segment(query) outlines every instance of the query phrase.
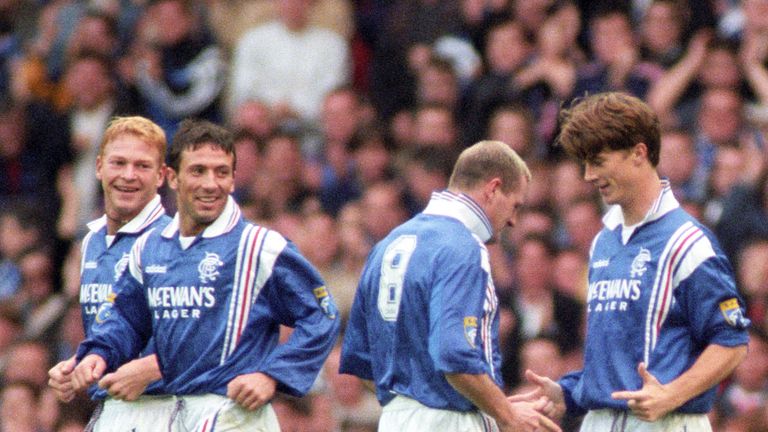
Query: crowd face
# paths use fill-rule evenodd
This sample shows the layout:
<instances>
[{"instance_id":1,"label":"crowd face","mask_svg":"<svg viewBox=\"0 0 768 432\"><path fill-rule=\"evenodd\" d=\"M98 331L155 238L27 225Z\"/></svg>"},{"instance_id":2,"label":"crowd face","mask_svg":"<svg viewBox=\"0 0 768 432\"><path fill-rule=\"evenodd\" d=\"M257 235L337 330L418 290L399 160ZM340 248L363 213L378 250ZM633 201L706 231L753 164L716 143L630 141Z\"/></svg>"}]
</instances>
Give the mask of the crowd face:
<instances>
[{"instance_id":1,"label":"crowd face","mask_svg":"<svg viewBox=\"0 0 768 432\"><path fill-rule=\"evenodd\" d=\"M104 194L105 213L110 220L125 222L136 216L152 199L163 182L163 173L162 156L158 148L131 134L125 134L117 137L112 141L106 144L102 154L98 156L96 167L96 177L100 180Z\"/></svg>"},{"instance_id":2,"label":"crowd face","mask_svg":"<svg viewBox=\"0 0 768 432\"><path fill-rule=\"evenodd\" d=\"M177 193L177 201L179 212L181 234L185 236L196 235L216 220L223 211L228 199L229 194L234 193L234 155L226 152L213 144L203 144L195 149L187 149L182 151L179 172L169 171L169 184Z\"/></svg>"}]
</instances>

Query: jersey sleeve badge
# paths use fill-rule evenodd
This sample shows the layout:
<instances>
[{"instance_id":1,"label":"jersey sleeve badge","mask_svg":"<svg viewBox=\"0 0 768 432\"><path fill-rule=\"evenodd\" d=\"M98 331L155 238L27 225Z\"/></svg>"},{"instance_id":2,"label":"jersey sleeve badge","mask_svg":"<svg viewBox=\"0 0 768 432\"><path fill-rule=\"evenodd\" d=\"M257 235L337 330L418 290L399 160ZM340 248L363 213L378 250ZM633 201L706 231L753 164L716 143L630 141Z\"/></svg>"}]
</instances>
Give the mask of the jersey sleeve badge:
<instances>
[{"instance_id":1,"label":"jersey sleeve badge","mask_svg":"<svg viewBox=\"0 0 768 432\"><path fill-rule=\"evenodd\" d=\"M463 325L464 335L469 344L472 348L476 348L476 341L478 328L477 317L472 316L468 316L463 318Z\"/></svg>"},{"instance_id":2,"label":"jersey sleeve badge","mask_svg":"<svg viewBox=\"0 0 768 432\"><path fill-rule=\"evenodd\" d=\"M337 315L337 311L336 307L331 298L325 286L321 286L312 290L314 295L318 301L321 308L326 316L331 319L335 319Z\"/></svg>"},{"instance_id":3,"label":"jersey sleeve badge","mask_svg":"<svg viewBox=\"0 0 768 432\"><path fill-rule=\"evenodd\" d=\"M722 302L719 305L720 310L728 324L734 327L741 329L747 328L750 324L750 320L744 317L743 313L736 298L732 298Z\"/></svg>"}]
</instances>

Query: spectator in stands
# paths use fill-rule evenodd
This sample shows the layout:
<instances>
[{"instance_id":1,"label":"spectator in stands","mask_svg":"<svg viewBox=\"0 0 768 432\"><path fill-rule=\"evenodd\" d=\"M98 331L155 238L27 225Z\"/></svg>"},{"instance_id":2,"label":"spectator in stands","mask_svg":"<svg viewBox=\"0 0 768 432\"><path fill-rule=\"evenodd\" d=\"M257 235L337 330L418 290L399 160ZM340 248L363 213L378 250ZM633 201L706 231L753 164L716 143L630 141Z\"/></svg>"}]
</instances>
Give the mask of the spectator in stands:
<instances>
[{"instance_id":1,"label":"spectator in stands","mask_svg":"<svg viewBox=\"0 0 768 432\"><path fill-rule=\"evenodd\" d=\"M195 3L185 0L159 0L149 3L139 30L134 82L146 107L146 115L163 128L167 136L172 136L181 120L188 118L195 118L218 122L223 121L223 92L226 73L225 54L207 27Z\"/></svg>"},{"instance_id":2,"label":"spectator in stands","mask_svg":"<svg viewBox=\"0 0 768 432\"><path fill-rule=\"evenodd\" d=\"M230 92L231 104L236 106L246 99L255 98L267 103L279 119L295 118L305 121L316 121L319 116L323 99L329 91L347 82L349 75L349 55L347 42L337 33L309 24L308 17L311 0L278 0L278 19L255 27L248 31L238 40L233 55Z\"/></svg>"},{"instance_id":3,"label":"spectator in stands","mask_svg":"<svg viewBox=\"0 0 768 432\"><path fill-rule=\"evenodd\" d=\"M673 0L653 0L647 8L639 26L640 54L643 60L656 64L662 68L667 69L679 61L684 52L684 31L687 25L687 11L683 9L680 2Z\"/></svg>"},{"instance_id":4,"label":"spectator in stands","mask_svg":"<svg viewBox=\"0 0 768 432\"><path fill-rule=\"evenodd\" d=\"M384 238L392 229L405 221L408 217L408 213L405 205L403 192L401 187L396 182L383 182L371 186L366 190L361 200L363 221L367 235L371 241L376 242Z\"/></svg>"},{"instance_id":5,"label":"spectator in stands","mask_svg":"<svg viewBox=\"0 0 768 432\"><path fill-rule=\"evenodd\" d=\"M754 237L743 240L743 245L737 257L736 265L736 271L739 290L744 296L747 303L747 315L752 321L754 326L764 332L768 332L768 236Z\"/></svg>"},{"instance_id":6,"label":"spectator in stands","mask_svg":"<svg viewBox=\"0 0 768 432\"><path fill-rule=\"evenodd\" d=\"M20 267L20 261L26 250L42 240L42 231L36 220L35 208L23 205L10 206L0 210L0 300L4 300L16 294L22 283L22 275Z\"/></svg>"},{"instance_id":7,"label":"spectator in stands","mask_svg":"<svg viewBox=\"0 0 768 432\"><path fill-rule=\"evenodd\" d=\"M42 227L54 227L59 208L59 199L56 185L59 178L72 160L68 127L64 119L43 104L35 103L24 105L8 99L0 99L0 200L7 202L11 200L23 201L35 207ZM49 228L44 234L52 236L53 232Z\"/></svg>"},{"instance_id":8,"label":"spectator in stands","mask_svg":"<svg viewBox=\"0 0 768 432\"><path fill-rule=\"evenodd\" d=\"M512 82L514 75L525 63L533 52L533 47L527 38L524 30L520 23L512 20L507 20L494 25L489 28L484 54L485 70L468 88L464 103L465 107L463 126L465 130L466 140L473 142L480 139L486 130L493 112L499 105L511 102L510 98Z\"/></svg>"},{"instance_id":9,"label":"spectator in stands","mask_svg":"<svg viewBox=\"0 0 768 432\"><path fill-rule=\"evenodd\" d=\"M458 144L459 134L458 125L453 111L448 106L437 104L427 104L417 107L414 116L414 120L413 141L410 146L433 146L449 150L455 151L459 150Z\"/></svg>"},{"instance_id":10,"label":"spectator in stands","mask_svg":"<svg viewBox=\"0 0 768 432\"><path fill-rule=\"evenodd\" d=\"M686 201L700 202L704 200L706 192L706 178L702 178L702 173L696 174L696 168L698 163L692 135L686 130L681 128L663 130L661 136L660 160L658 168L660 175L668 178L675 195Z\"/></svg>"},{"instance_id":11,"label":"spectator in stands","mask_svg":"<svg viewBox=\"0 0 768 432\"><path fill-rule=\"evenodd\" d=\"M733 373L732 380L725 388L716 410L718 416L721 421L745 415L750 415L764 407L768 401L768 337L762 330L750 329L749 350L742 363L737 366Z\"/></svg>"},{"instance_id":12,"label":"spectator in stands","mask_svg":"<svg viewBox=\"0 0 768 432\"><path fill-rule=\"evenodd\" d=\"M612 90L625 91L640 98L644 98L652 83L662 75L662 69L656 65L640 61L639 48L635 42L634 33L629 16L622 11L609 9L601 12L590 19L589 26L590 47L595 61L578 68L576 81L573 95L578 96Z\"/></svg>"},{"instance_id":13,"label":"spectator in stands","mask_svg":"<svg viewBox=\"0 0 768 432\"><path fill-rule=\"evenodd\" d=\"M746 162L748 168L744 169L738 183L732 187L722 201L722 214L714 228L720 242L729 257L737 261L740 248L745 244L746 240L756 237L768 237L768 157L765 153L765 149L759 149L746 142ZM750 172L755 170L751 166L762 167L757 169L757 176Z\"/></svg>"}]
</instances>

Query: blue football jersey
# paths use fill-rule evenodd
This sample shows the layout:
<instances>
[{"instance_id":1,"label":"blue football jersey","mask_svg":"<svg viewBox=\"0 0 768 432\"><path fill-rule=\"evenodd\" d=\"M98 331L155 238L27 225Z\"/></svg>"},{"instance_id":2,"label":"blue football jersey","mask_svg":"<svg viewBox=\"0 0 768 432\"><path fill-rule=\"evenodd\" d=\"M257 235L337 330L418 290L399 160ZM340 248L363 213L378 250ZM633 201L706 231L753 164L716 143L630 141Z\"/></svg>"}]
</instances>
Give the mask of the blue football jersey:
<instances>
[{"instance_id":1,"label":"blue football jersey","mask_svg":"<svg viewBox=\"0 0 768 432\"><path fill-rule=\"evenodd\" d=\"M404 395L430 407L460 411L473 411L478 409L450 385L444 375L448 373L487 374L501 386L500 369L501 359L498 342L498 303L491 277L488 253L484 243L491 238L491 227L483 211L468 197L446 191L434 193L425 211L396 228L374 248L363 271L351 312L342 347L340 372L354 375L375 382L378 399L383 406L397 395Z\"/></svg>"},{"instance_id":2,"label":"blue football jersey","mask_svg":"<svg viewBox=\"0 0 768 432\"><path fill-rule=\"evenodd\" d=\"M119 290L112 307L104 308L94 326L92 335L79 348L78 359L89 353L100 354L112 368L134 356L153 337L162 374L168 392L177 395L213 393L226 396L227 384L238 375L259 372L269 375L278 382L278 390L299 397L309 390L335 341L339 330L339 318L333 301L318 272L289 242L276 232L250 223L242 218L239 207L230 196L223 213L185 248L179 240L178 214L164 230L154 230L138 239L129 256L128 270L118 283ZM286 343L278 344L280 324L295 328Z\"/></svg>"},{"instance_id":3,"label":"blue football jersey","mask_svg":"<svg viewBox=\"0 0 768 432\"><path fill-rule=\"evenodd\" d=\"M155 228L162 228L170 222L171 218L166 215L159 196L156 195L142 210L137 216L119 229L112 240L108 242L106 215L87 224L89 231L83 239L81 247L80 288L80 302L84 332L87 338L91 333L91 327L102 304L113 301L115 284L127 267L130 249L138 238L144 233ZM156 381L147 387L145 394L164 394L162 381ZM89 388L89 395L94 399L104 399L107 395L106 391L95 385ZM151 343L141 356L153 354Z\"/></svg>"},{"instance_id":4,"label":"blue football jersey","mask_svg":"<svg viewBox=\"0 0 768 432\"><path fill-rule=\"evenodd\" d=\"M636 390L642 388L642 380L637 371L639 362L645 362L650 373L662 383L668 383L690 368L706 347L711 344L732 347L748 343L747 328L750 322L744 318L743 303L737 292L731 267L712 234L679 206L667 182L663 181L662 193L641 224L632 229L624 226L621 208L613 206L604 217L605 226L595 239L591 250L587 304L587 327L583 370L569 375L560 380L573 411L607 408L628 409L626 401L611 399L611 392L623 390ZM676 409L681 413L707 413L711 408L715 395L714 387Z\"/></svg>"}]
</instances>

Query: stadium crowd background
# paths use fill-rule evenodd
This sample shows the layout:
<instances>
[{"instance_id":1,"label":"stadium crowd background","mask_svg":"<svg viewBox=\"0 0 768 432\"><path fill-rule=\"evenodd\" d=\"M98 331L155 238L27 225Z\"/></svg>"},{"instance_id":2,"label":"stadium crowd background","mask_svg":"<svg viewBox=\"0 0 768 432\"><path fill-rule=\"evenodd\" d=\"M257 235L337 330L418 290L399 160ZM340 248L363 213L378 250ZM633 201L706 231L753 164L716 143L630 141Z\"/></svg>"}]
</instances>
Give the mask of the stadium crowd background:
<instances>
[{"instance_id":1,"label":"stadium crowd background","mask_svg":"<svg viewBox=\"0 0 768 432\"><path fill-rule=\"evenodd\" d=\"M530 165L534 178L526 207L514 231L490 248L495 282L501 301L505 383L508 392L521 391L521 372L528 368L553 378L580 365L587 253L594 234L601 228L602 204L592 187L581 180L581 167L565 159L555 145L558 108L581 94L622 89L646 100L659 114L663 128L660 172L669 178L679 200L715 232L732 261L753 325L750 354L722 387L712 419L716 431L768 431L768 152L763 133L768 124L768 0L640 0L636 1L480 0L213 0L0 0L0 432L80 431L94 406L84 399L60 406L46 386L48 367L72 354L82 336L78 298L79 242L88 221L101 216L99 186L93 173L100 136L112 115L143 114L161 125L169 136L183 117L205 118L231 127L237 137L236 197L251 219L285 234L322 273L343 314L349 310L361 268L371 245L424 206L432 190L444 188L457 152L479 139L497 139L512 145ZM337 375L338 351L333 352L311 395L301 399L279 398L275 403L284 432L374 431L379 412L377 401L353 377ZM173 196L164 189L164 204L173 212Z\"/></svg>"}]
</instances>

